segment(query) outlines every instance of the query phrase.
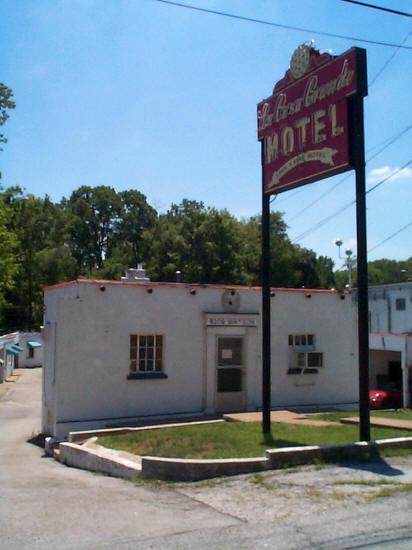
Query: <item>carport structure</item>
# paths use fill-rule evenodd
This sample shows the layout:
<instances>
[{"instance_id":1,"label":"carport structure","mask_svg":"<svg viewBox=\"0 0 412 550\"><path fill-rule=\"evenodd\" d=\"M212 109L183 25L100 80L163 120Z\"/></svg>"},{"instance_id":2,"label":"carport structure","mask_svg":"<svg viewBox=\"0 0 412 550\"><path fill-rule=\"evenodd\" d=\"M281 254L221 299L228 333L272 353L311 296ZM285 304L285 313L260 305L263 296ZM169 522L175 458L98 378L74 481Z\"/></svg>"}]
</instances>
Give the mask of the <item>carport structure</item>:
<instances>
[{"instance_id":1,"label":"carport structure","mask_svg":"<svg viewBox=\"0 0 412 550\"><path fill-rule=\"evenodd\" d=\"M412 334L374 333L370 333L369 338L370 352L370 388L379 389L388 382L392 382L401 381L403 393L403 407L410 406L410 393L408 389L412 381L411 371L412 367Z\"/></svg>"}]
</instances>

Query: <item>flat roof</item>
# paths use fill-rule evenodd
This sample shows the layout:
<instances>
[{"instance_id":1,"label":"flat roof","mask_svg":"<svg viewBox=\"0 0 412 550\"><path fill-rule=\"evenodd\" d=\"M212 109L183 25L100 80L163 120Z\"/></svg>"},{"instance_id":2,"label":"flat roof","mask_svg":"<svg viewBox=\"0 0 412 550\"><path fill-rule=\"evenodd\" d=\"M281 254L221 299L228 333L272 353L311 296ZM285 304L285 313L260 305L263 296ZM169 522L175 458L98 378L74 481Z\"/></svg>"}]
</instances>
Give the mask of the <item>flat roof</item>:
<instances>
[{"instance_id":1,"label":"flat roof","mask_svg":"<svg viewBox=\"0 0 412 550\"><path fill-rule=\"evenodd\" d=\"M163 287L187 289L198 288L211 289L248 290L261 291L261 286L248 286L224 284L181 283L175 282L158 282L131 280L120 281L92 279L77 279L48 286L43 290L51 290L63 287L77 284L115 286L126 286L159 287ZM348 290L343 291L327 289L293 288L271 287L271 291L307 293L351 294Z\"/></svg>"}]
</instances>

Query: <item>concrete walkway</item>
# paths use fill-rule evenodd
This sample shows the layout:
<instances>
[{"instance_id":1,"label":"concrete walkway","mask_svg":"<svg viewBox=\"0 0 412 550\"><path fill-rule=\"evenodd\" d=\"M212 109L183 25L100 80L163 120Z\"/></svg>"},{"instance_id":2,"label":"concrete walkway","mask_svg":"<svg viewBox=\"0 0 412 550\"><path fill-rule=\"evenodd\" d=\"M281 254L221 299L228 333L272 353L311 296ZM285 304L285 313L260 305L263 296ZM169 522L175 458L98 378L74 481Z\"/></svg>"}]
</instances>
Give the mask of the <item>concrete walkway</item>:
<instances>
[{"instance_id":1,"label":"concrete walkway","mask_svg":"<svg viewBox=\"0 0 412 550\"><path fill-rule=\"evenodd\" d=\"M17 382L24 371L24 369L15 369L12 375L6 378L5 382L1 383L0 386L0 402L5 396L9 390L13 388L15 383Z\"/></svg>"},{"instance_id":2,"label":"concrete walkway","mask_svg":"<svg viewBox=\"0 0 412 550\"><path fill-rule=\"evenodd\" d=\"M393 418L386 418L382 417L370 416L370 422L371 426L408 430L412 431L412 421L405 420ZM359 424L359 417L350 417L346 418L342 418L339 422L346 424Z\"/></svg>"},{"instance_id":3,"label":"concrete walkway","mask_svg":"<svg viewBox=\"0 0 412 550\"><path fill-rule=\"evenodd\" d=\"M278 423L284 423L304 425L310 425L323 426L334 425L337 423L326 421L313 419L308 415L296 413L288 410L280 410L278 411L271 411L271 422ZM245 413L232 413L223 415L224 420L230 421L253 422L262 422L262 412L249 412Z\"/></svg>"}]
</instances>

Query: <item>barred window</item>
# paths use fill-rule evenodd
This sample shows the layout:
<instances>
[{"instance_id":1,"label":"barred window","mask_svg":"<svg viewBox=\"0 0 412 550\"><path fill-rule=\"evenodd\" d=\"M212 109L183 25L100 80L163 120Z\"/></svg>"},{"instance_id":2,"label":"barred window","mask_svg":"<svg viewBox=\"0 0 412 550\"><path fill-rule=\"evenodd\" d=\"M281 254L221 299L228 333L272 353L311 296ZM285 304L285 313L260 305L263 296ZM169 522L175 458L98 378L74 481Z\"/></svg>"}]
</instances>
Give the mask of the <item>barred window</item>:
<instances>
[{"instance_id":1,"label":"barred window","mask_svg":"<svg viewBox=\"0 0 412 550\"><path fill-rule=\"evenodd\" d=\"M289 346L310 346L314 345L314 335L312 334L290 334L288 337L288 342Z\"/></svg>"},{"instance_id":2,"label":"barred window","mask_svg":"<svg viewBox=\"0 0 412 550\"><path fill-rule=\"evenodd\" d=\"M130 337L130 373L143 372L162 372L163 368L163 335L138 335L132 334Z\"/></svg>"}]
</instances>

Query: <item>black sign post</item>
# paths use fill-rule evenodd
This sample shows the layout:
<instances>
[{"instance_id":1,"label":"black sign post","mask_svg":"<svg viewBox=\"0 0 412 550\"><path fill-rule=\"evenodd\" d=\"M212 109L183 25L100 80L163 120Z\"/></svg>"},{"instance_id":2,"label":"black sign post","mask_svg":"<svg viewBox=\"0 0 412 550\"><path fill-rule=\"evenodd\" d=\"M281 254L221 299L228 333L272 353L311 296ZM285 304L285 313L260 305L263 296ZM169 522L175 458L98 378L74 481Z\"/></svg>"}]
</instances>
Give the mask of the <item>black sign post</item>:
<instances>
[{"instance_id":1,"label":"black sign post","mask_svg":"<svg viewBox=\"0 0 412 550\"><path fill-rule=\"evenodd\" d=\"M269 435L271 431L271 421L270 417L271 411L271 342L270 299L270 195L264 192L263 186L264 146L262 141L262 224L261 228L262 234L262 430L264 435Z\"/></svg>"},{"instance_id":2,"label":"black sign post","mask_svg":"<svg viewBox=\"0 0 412 550\"><path fill-rule=\"evenodd\" d=\"M271 326L270 301L270 194L281 192L349 170L354 168L356 176L358 293L359 405L360 427L360 440L370 441L369 394L369 343L366 220L363 100L367 93L366 51L360 48L353 48L339 56L322 53L310 46L300 45L292 55L290 68L282 79L276 83L272 95L258 104L258 139L261 143L262 175L262 426L264 434L270 434L271 388Z\"/></svg>"},{"instance_id":3,"label":"black sign post","mask_svg":"<svg viewBox=\"0 0 412 550\"><path fill-rule=\"evenodd\" d=\"M367 243L366 210L365 183L364 123L363 102L363 97L367 95L367 88L366 51L362 49L357 49L357 64L358 86L359 93L348 101L348 115L351 139L350 144L350 150L351 164L355 170L356 180L356 209L357 231L357 277L358 299L358 344L359 366L359 403L360 441L370 441L369 379L369 330L368 297Z\"/></svg>"}]
</instances>

